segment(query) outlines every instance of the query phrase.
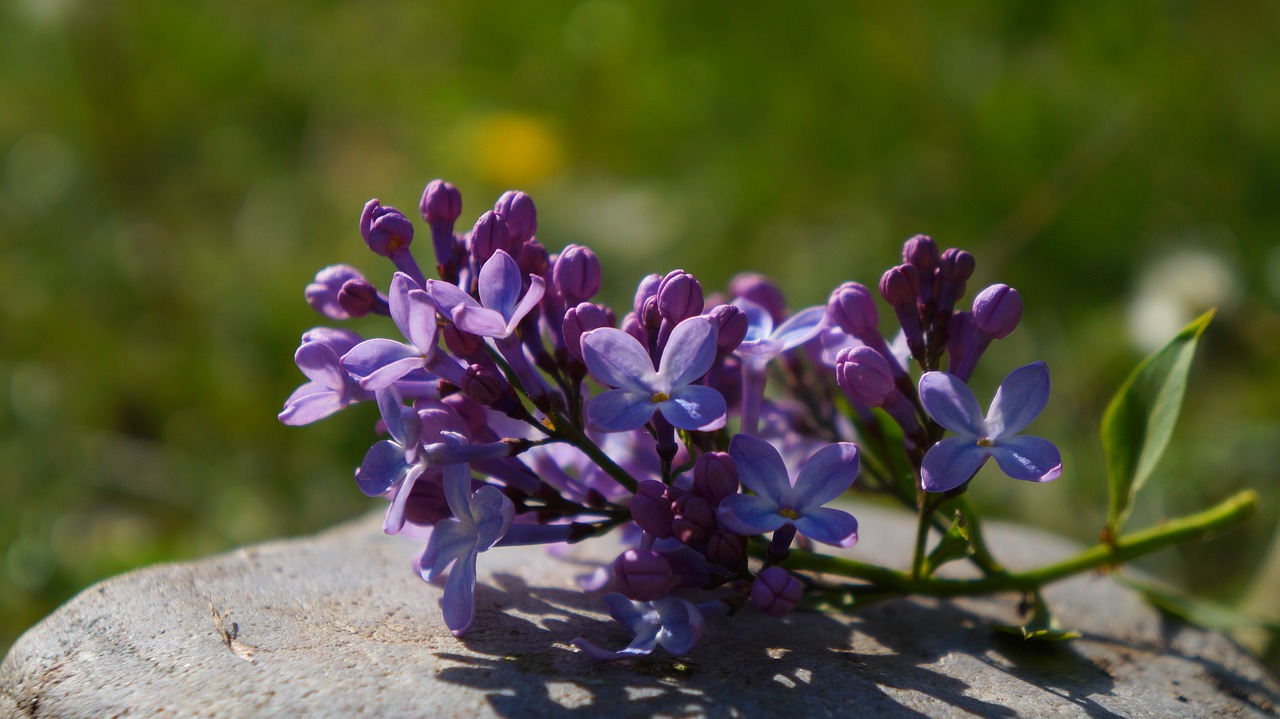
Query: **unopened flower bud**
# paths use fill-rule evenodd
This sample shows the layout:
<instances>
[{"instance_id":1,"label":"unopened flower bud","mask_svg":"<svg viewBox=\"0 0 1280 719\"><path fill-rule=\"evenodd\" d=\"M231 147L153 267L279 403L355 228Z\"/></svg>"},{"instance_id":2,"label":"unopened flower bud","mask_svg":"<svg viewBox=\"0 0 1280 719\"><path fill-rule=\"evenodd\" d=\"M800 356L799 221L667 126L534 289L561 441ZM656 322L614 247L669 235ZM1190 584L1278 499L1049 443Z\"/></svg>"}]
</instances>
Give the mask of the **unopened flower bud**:
<instances>
[{"instance_id":1,"label":"unopened flower bud","mask_svg":"<svg viewBox=\"0 0 1280 719\"><path fill-rule=\"evenodd\" d=\"M337 296L337 302L350 317L361 317L375 311L381 305L385 305L386 301L379 297L377 289L362 277L349 280L340 289Z\"/></svg>"},{"instance_id":2,"label":"unopened flower bud","mask_svg":"<svg viewBox=\"0 0 1280 719\"><path fill-rule=\"evenodd\" d=\"M803 589L801 583L783 568L778 566L771 566L760 572L753 583L750 592L751 604L757 609L775 618L784 616L792 611L800 601Z\"/></svg>"},{"instance_id":3,"label":"unopened flower bud","mask_svg":"<svg viewBox=\"0 0 1280 719\"><path fill-rule=\"evenodd\" d=\"M478 364L468 366L463 376L461 391L472 401L484 406L492 405L502 397L508 385L507 381L499 374Z\"/></svg>"},{"instance_id":4,"label":"unopened flower bud","mask_svg":"<svg viewBox=\"0 0 1280 719\"><path fill-rule=\"evenodd\" d=\"M451 226L457 219L461 212L462 202L460 193L455 186L437 178L426 185L419 206L420 213L424 221L433 225L442 223Z\"/></svg>"},{"instance_id":5,"label":"unopened flower bud","mask_svg":"<svg viewBox=\"0 0 1280 719\"><path fill-rule=\"evenodd\" d=\"M868 407L879 407L895 392L895 383L889 363L880 353L866 346L842 350L837 357L836 372L837 385L855 402Z\"/></svg>"},{"instance_id":6,"label":"unopened flower bud","mask_svg":"<svg viewBox=\"0 0 1280 719\"><path fill-rule=\"evenodd\" d=\"M717 565L730 569L738 568L746 554L747 542L745 537L723 530L718 530L712 534L708 541L706 553L707 559Z\"/></svg>"},{"instance_id":7,"label":"unopened flower bud","mask_svg":"<svg viewBox=\"0 0 1280 719\"><path fill-rule=\"evenodd\" d=\"M452 324L446 324L441 331L446 347L454 357L465 358L474 356L484 348L483 340L476 335L461 330Z\"/></svg>"},{"instance_id":8,"label":"unopened flower bud","mask_svg":"<svg viewBox=\"0 0 1280 719\"><path fill-rule=\"evenodd\" d=\"M577 304L590 299L599 291L601 284L601 269L598 257L588 248L571 243L558 255L552 270L552 278L556 289L568 305Z\"/></svg>"},{"instance_id":9,"label":"unopened flower bud","mask_svg":"<svg viewBox=\"0 0 1280 719\"><path fill-rule=\"evenodd\" d=\"M638 285L633 301L633 309L638 315L642 315L645 302L650 298L657 296L658 289L663 277L656 274L650 274L643 278Z\"/></svg>"},{"instance_id":10,"label":"unopened flower bud","mask_svg":"<svg viewBox=\"0 0 1280 719\"><path fill-rule=\"evenodd\" d=\"M874 333L878 325L878 316L873 297L864 285L854 282L846 282L834 290L828 301L828 317L835 322L847 333L855 337L861 337L869 333Z\"/></svg>"},{"instance_id":11,"label":"unopened flower bud","mask_svg":"<svg viewBox=\"0 0 1280 719\"><path fill-rule=\"evenodd\" d=\"M534 275L546 278L552 266L549 254L545 247L535 240L529 240L524 243L518 256L518 264L522 273L529 275Z\"/></svg>"},{"instance_id":12,"label":"unopened flower bud","mask_svg":"<svg viewBox=\"0 0 1280 719\"><path fill-rule=\"evenodd\" d=\"M672 502L666 485L659 481L647 480L639 483L635 494L630 503L630 508L634 522L644 531L658 539L665 539L672 536L672 523L673 519Z\"/></svg>"},{"instance_id":13,"label":"unopened flower bud","mask_svg":"<svg viewBox=\"0 0 1280 719\"><path fill-rule=\"evenodd\" d=\"M629 312L623 319L619 328L633 337L643 345L647 345L648 339L648 335L641 323L637 312Z\"/></svg>"},{"instance_id":14,"label":"unopened flower bud","mask_svg":"<svg viewBox=\"0 0 1280 719\"><path fill-rule=\"evenodd\" d=\"M769 278L763 275L755 273L742 273L737 275L730 281L729 290L732 297L745 299L763 307L770 315L775 325L782 323L788 317L785 299L779 287Z\"/></svg>"},{"instance_id":15,"label":"unopened flower bud","mask_svg":"<svg viewBox=\"0 0 1280 719\"><path fill-rule=\"evenodd\" d=\"M912 265L904 264L890 269L883 274L879 284L880 293L889 304L894 307L914 306L920 293L920 271Z\"/></svg>"},{"instance_id":16,"label":"unopened flower bud","mask_svg":"<svg viewBox=\"0 0 1280 719\"><path fill-rule=\"evenodd\" d=\"M494 210L506 221L513 245L516 250L535 235L537 227L536 208L532 199L522 191L507 191L495 203Z\"/></svg>"},{"instance_id":17,"label":"unopened flower bud","mask_svg":"<svg viewBox=\"0 0 1280 719\"><path fill-rule=\"evenodd\" d=\"M997 284L984 289L973 301L972 326L976 331L995 339L1003 339L1017 327L1022 314L1022 301L1017 291L1005 284Z\"/></svg>"},{"instance_id":18,"label":"unopened flower bud","mask_svg":"<svg viewBox=\"0 0 1280 719\"><path fill-rule=\"evenodd\" d=\"M927 282L931 279L934 269L938 266L940 259L940 253L936 242L930 237L926 235L915 235L907 240L903 248L903 256L904 262L913 266L921 273L921 277Z\"/></svg>"},{"instance_id":19,"label":"unopened flower bud","mask_svg":"<svg viewBox=\"0 0 1280 719\"><path fill-rule=\"evenodd\" d=\"M423 420L424 429L428 425L427 413L432 411L438 412L442 422L447 418L449 425L442 428L451 431L458 431L465 428L467 434L474 436L481 436L488 430L489 414L483 406L466 397L465 393L454 393L442 398L439 402L443 409L425 410L419 413ZM433 435L428 435L425 429L424 436L439 437L439 430Z\"/></svg>"},{"instance_id":20,"label":"unopened flower bud","mask_svg":"<svg viewBox=\"0 0 1280 719\"><path fill-rule=\"evenodd\" d=\"M704 304L703 291L701 285L693 275L680 270L674 270L666 275L659 284L657 295L658 310L662 317L675 325L687 318L701 314Z\"/></svg>"},{"instance_id":21,"label":"unopened flower bud","mask_svg":"<svg viewBox=\"0 0 1280 719\"><path fill-rule=\"evenodd\" d=\"M603 327L611 326L605 313L599 306L588 302L584 302L568 309L564 315L562 327L566 348L570 356L577 360L582 361L580 342L582 334L591 330Z\"/></svg>"},{"instance_id":22,"label":"unopened flower bud","mask_svg":"<svg viewBox=\"0 0 1280 719\"><path fill-rule=\"evenodd\" d=\"M713 308L709 314L710 318L716 323L718 331L717 338L717 351L722 354L733 352L743 341L749 328L749 323L746 314L739 308L733 305L722 304Z\"/></svg>"},{"instance_id":23,"label":"unopened flower bud","mask_svg":"<svg viewBox=\"0 0 1280 719\"><path fill-rule=\"evenodd\" d=\"M647 298L639 315L639 317L646 332L652 335L656 335L661 326L662 318L658 307L657 296Z\"/></svg>"},{"instance_id":24,"label":"unopened flower bud","mask_svg":"<svg viewBox=\"0 0 1280 719\"><path fill-rule=\"evenodd\" d=\"M716 528L715 509L707 499L695 493L688 493L679 497L674 504L674 508L676 516L672 526L674 535L682 542L689 544L703 540Z\"/></svg>"},{"instance_id":25,"label":"unopened flower bud","mask_svg":"<svg viewBox=\"0 0 1280 719\"><path fill-rule=\"evenodd\" d=\"M485 212L477 221L470 235L469 248L471 256L477 265L482 265L499 250L510 252L510 237L508 228L503 218L493 212Z\"/></svg>"},{"instance_id":26,"label":"unopened flower bud","mask_svg":"<svg viewBox=\"0 0 1280 719\"><path fill-rule=\"evenodd\" d=\"M412 223L398 210L389 206L382 206L376 198L365 204L360 221L360 232L366 243L375 254L386 256L407 249L413 239L414 229Z\"/></svg>"},{"instance_id":27,"label":"unopened flower bud","mask_svg":"<svg viewBox=\"0 0 1280 719\"><path fill-rule=\"evenodd\" d=\"M940 292L939 301L940 305L946 308L952 308L964 293L966 283L975 270L976 264L973 255L968 252L954 248L950 248L942 253L938 269L939 288Z\"/></svg>"},{"instance_id":28,"label":"unopened flower bud","mask_svg":"<svg viewBox=\"0 0 1280 719\"><path fill-rule=\"evenodd\" d=\"M637 550L633 549L622 553L614 562L613 568L618 590L625 596L638 601L653 601L665 597L673 586L673 572L670 563L660 554L651 550Z\"/></svg>"},{"instance_id":29,"label":"unopened flower bud","mask_svg":"<svg viewBox=\"0 0 1280 719\"><path fill-rule=\"evenodd\" d=\"M716 506L725 498L738 492L739 480L736 464L731 456L724 452L707 452L698 457L693 470L693 491L710 502L712 506Z\"/></svg>"}]
</instances>

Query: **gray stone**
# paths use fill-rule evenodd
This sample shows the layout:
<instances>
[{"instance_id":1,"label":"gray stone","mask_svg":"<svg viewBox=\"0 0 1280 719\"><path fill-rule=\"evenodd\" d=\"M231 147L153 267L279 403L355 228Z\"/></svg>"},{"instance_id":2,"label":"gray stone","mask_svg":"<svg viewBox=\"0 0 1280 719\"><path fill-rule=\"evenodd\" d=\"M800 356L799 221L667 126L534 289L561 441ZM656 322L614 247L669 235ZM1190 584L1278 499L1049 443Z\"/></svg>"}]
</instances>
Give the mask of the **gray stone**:
<instances>
[{"instance_id":1,"label":"gray stone","mask_svg":"<svg viewBox=\"0 0 1280 719\"><path fill-rule=\"evenodd\" d=\"M614 550L585 542L570 560L552 558L538 548L504 549L482 554L477 627L463 640L453 638L441 624L438 588L423 584L409 568L418 547L379 533L379 519L370 517L313 537L252 547L202 561L143 569L91 587L20 638L0 667L0 716L8 717L581 716L1013 716L1166 717L1273 716L1280 704L1280 687L1251 657L1225 637L1165 620L1127 589L1103 574L1083 576L1052 586L1046 596L1063 625L1083 632L1082 639L1047 646L993 633L991 626L1018 622L1017 596L946 601L903 599L875 604L850 617L798 612L781 621L748 612L712 621L706 638L685 658L662 653L627 664L597 664L568 646L576 635L613 648L630 638L602 612L599 598L577 591L572 578ZM860 507L863 542L851 552L858 558L906 566L914 521L899 513ZM1073 545L1031 530L996 525L988 529L993 547L1010 566L1029 566L1071 553Z\"/></svg>"}]
</instances>

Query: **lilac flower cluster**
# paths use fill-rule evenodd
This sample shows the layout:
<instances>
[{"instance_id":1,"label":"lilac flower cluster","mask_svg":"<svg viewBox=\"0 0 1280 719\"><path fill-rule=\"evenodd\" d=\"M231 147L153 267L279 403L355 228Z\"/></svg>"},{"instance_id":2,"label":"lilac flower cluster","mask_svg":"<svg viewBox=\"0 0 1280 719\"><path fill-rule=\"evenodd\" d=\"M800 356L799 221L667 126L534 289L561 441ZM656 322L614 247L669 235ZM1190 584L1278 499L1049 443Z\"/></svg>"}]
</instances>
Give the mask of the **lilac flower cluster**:
<instances>
[{"instance_id":1,"label":"lilac flower cluster","mask_svg":"<svg viewBox=\"0 0 1280 719\"><path fill-rule=\"evenodd\" d=\"M358 223L368 248L391 261L396 271L382 288L346 264L321 269L304 293L310 306L333 321L379 315L391 318L400 338L365 338L349 329L316 328L304 333L294 361L309 381L289 396L279 417L286 425L310 424L357 402L376 404L381 434L354 473L358 490L388 500L384 531L428 538L417 566L425 581L444 581L443 617L452 633L464 634L476 621L473 595L479 555L498 546L573 542L617 530L627 547L595 582L611 614L635 635L628 647L611 652L579 638L574 645L600 660L645 655L660 645L675 654L686 653L705 632L708 618L750 606L771 617L784 616L804 600L816 578L787 567L795 543L853 547L859 523L846 509L830 506L862 473L864 489L892 493L911 506L930 506L961 493L988 457L1015 479L1044 482L1062 472L1058 450L1046 440L1019 434L1047 404L1050 380L1043 362L1010 373L985 416L965 382L992 341L1009 335L1021 320L1021 298L1005 284L980 291L969 310L957 309L976 264L969 252L939 247L926 235L907 240L901 264L882 274L877 290L897 319L886 338L872 289L852 281L835 288L825 305L790 312L780 289L764 275L739 275L724 293L707 294L695 276L679 269L643 277L625 314L592 301L601 288L600 260L590 249L573 244L551 254L538 239L535 203L522 192L507 192L465 232L457 231L462 199L455 187L438 179L427 185L418 210L430 231L436 278L425 277L414 254L415 224L400 211L371 199ZM883 437L895 423L911 478L861 466L862 435Z\"/></svg>"}]
</instances>

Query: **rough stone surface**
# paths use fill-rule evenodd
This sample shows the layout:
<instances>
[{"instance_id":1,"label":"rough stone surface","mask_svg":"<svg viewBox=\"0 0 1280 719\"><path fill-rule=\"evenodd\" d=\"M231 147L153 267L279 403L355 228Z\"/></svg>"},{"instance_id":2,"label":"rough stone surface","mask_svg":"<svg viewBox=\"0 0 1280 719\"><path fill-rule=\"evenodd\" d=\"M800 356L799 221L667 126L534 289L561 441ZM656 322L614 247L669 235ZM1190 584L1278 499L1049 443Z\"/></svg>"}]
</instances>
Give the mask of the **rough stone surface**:
<instances>
[{"instance_id":1,"label":"rough stone surface","mask_svg":"<svg viewBox=\"0 0 1280 719\"><path fill-rule=\"evenodd\" d=\"M202 561L143 569L91 587L20 638L0 667L0 717L585 716L879 716L1226 717L1274 716L1280 703L1280 686L1229 639L1163 619L1131 592L1104 575L1083 576L1051 587L1046 596L1062 623L1085 634L1074 642L1043 646L993 633L991 625L1018 621L1016 596L954 601L895 600L868 607L853 617L798 613L780 621L748 613L713 621L703 642L683 659L661 653L629 664L596 664L567 645L576 635L613 648L630 638L603 613L599 599L576 590L572 577L592 567L583 551L564 561L535 548L497 550L482 555L477 627L463 640L454 639L441 624L438 589L420 582L408 567L417 547L380 534L377 518L364 519L313 537L252 547ZM863 539L853 556L905 566L913 529L911 517L864 507L858 511ZM1030 530L993 526L988 530L998 555L1013 567L1035 564L1072 552L1072 545ZM608 548L586 544L581 550L608 556Z\"/></svg>"}]
</instances>

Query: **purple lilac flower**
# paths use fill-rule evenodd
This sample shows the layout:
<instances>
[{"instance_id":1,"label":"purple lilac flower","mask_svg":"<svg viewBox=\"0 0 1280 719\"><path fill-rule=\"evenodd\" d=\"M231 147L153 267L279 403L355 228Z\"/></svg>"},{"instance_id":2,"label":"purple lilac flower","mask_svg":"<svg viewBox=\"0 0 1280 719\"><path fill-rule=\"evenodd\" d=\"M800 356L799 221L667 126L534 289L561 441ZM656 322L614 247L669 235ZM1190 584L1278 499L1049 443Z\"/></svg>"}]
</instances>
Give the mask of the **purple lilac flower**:
<instances>
[{"instance_id":1,"label":"purple lilac flower","mask_svg":"<svg viewBox=\"0 0 1280 719\"><path fill-rule=\"evenodd\" d=\"M652 602L633 601L620 594L608 594L604 598L612 617L634 634L633 640L623 649L613 652L602 649L581 637L571 640L573 645L593 658L602 661L630 658L647 655L660 645L675 656L689 652L705 632L706 620L702 608L678 597L668 597Z\"/></svg>"},{"instance_id":2,"label":"purple lilac flower","mask_svg":"<svg viewBox=\"0 0 1280 719\"><path fill-rule=\"evenodd\" d=\"M1043 482L1057 478L1062 470L1059 450L1050 442L1042 438L1017 434L1034 420L1047 404L1050 387L1048 371L1044 362L1037 362L1012 371L1001 384L984 419L975 395L957 376L937 371L925 373L919 381L920 399L925 409L938 424L954 433L931 447L924 458L921 471L923 489L933 492L946 492L967 482L989 458L994 457L1001 470L1014 479Z\"/></svg>"},{"instance_id":3,"label":"purple lilac flower","mask_svg":"<svg viewBox=\"0 0 1280 719\"><path fill-rule=\"evenodd\" d=\"M754 607L772 617L778 618L790 613L800 601L803 590L801 583L782 567L774 565L763 569L757 576L750 589L750 599Z\"/></svg>"},{"instance_id":4,"label":"purple lilac flower","mask_svg":"<svg viewBox=\"0 0 1280 719\"><path fill-rule=\"evenodd\" d=\"M497 488L486 485L471 495L470 469L465 463L445 466L443 473L446 500L455 517L436 523L419 563L421 576L428 581L434 581L448 569L443 598L443 613L446 625L456 637L463 635L474 623L474 590L476 579L476 563L478 554L490 548L506 534L512 523L515 512L513 503ZM466 443L460 434L445 433L446 443L456 446Z\"/></svg>"},{"instance_id":5,"label":"purple lilac flower","mask_svg":"<svg viewBox=\"0 0 1280 719\"><path fill-rule=\"evenodd\" d=\"M857 520L847 512L822 506L848 489L858 473L859 461L857 447L851 443L835 443L818 450L801 467L793 484L780 453L769 443L751 435L738 434L730 442L729 453L735 462L742 484L755 495L735 494L723 499L717 511L717 518L722 526L739 534L748 536L776 530L790 524L812 540L843 547L853 546L857 540Z\"/></svg>"},{"instance_id":6,"label":"purple lilac flower","mask_svg":"<svg viewBox=\"0 0 1280 719\"><path fill-rule=\"evenodd\" d=\"M749 300L739 298L732 303L746 314L748 325L747 333L735 351L743 360L742 432L750 434L756 434L764 394L766 379L765 368L770 360L784 352L804 344L818 335L822 330L827 312L824 307L811 307L797 313L775 327L773 318L767 309Z\"/></svg>"},{"instance_id":7,"label":"purple lilac flower","mask_svg":"<svg viewBox=\"0 0 1280 719\"><path fill-rule=\"evenodd\" d=\"M448 317L460 330L483 337L503 339L512 335L520 322L540 302L545 290L544 280L537 276L530 277L530 287L521 297L522 277L518 264L507 252L498 249L483 265L478 278L479 302L454 284L436 280L428 281L427 291L442 315Z\"/></svg>"},{"instance_id":8,"label":"purple lilac flower","mask_svg":"<svg viewBox=\"0 0 1280 719\"><path fill-rule=\"evenodd\" d=\"M598 328L583 334L581 340L583 359L590 373L602 383L615 388L593 398L588 406L589 422L607 432L627 431L640 428L658 412L675 427L688 430L713 430L723 426L727 410L723 395L708 387L692 384L708 372L714 362L716 350L716 325L706 317L698 316L684 320L673 331L656 370L645 348L629 333L611 328Z\"/></svg>"},{"instance_id":9,"label":"purple lilac flower","mask_svg":"<svg viewBox=\"0 0 1280 719\"><path fill-rule=\"evenodd\" d=\"M389 300L392 319L403 335L409 340L408 344L384 338L374 338L361 343L343 356L342 364L359 382L364 389L375 391L389 386L415 370L425 368L455 383L460 381L462 368L441 353L437 353L435 307L430 298L410 277L402 273L396 273L391 284Z\"/></svg>"},{"instance_id":10,"label":"purple lilac flower","mask_svg":"<svg viewBox=\"0 0 1280 719\"><path fill-rule=\"evenodd\" d=\"M316 275L314 281L305 287L305 298L309 305L319 313L331 319L340 320L350 319L350 315L339 303L338 296L344 284L351 280L365 280L364 276L356 268L343 264L338 264L321 269Z\"/></svg>"},{"instance_id":11,"label":"purple lilac flower","mask_svg":"<svg viewBox=\"0 0 1280 719\"><path fill-rule=\"evenodd\" d=\"M283 424L293 426L305 425L327 417L353 403L372 398L372 393L361 388L342 366L340 357L363 340L359 335L352 331L327 328L316 328L304 334L302 343L295 354L295 363L310 381L298 387L285 402L284 409L277 417Z\"/></svg>"}]
</instances>

